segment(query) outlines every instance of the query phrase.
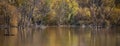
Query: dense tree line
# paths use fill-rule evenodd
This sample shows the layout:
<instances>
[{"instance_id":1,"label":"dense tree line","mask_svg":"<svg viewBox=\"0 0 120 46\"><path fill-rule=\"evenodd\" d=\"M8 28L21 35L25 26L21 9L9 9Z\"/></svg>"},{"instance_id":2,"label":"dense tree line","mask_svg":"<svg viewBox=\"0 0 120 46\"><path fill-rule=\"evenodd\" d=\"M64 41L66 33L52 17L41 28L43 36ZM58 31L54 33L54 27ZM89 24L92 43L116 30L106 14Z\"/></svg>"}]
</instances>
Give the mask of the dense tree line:
<instances>
[{"instance_id":1,"label":"dense tree line","mask_svg":"<svg viewBox=\"0 0 120 46\"><path fill-rule=\"evenodd\" d=\"M25 26L40 25L86 25L105 26L116 25L120 25L120 15L119 17L120 13L119 14L120 10L119 6L120 6L119 2L120 2L119 0L3 0L5 1L1 0L0 1L1 2L6 2L4 3L11 5L9 6L14 6L17 10L17 12L21 14L17 15L16 16L16 17L19 16L19 20L17 21L19 26ZM8 11L7 9L6 12ZM3 7L2 9L4 9Z\"/></svg>"}]
</instances>

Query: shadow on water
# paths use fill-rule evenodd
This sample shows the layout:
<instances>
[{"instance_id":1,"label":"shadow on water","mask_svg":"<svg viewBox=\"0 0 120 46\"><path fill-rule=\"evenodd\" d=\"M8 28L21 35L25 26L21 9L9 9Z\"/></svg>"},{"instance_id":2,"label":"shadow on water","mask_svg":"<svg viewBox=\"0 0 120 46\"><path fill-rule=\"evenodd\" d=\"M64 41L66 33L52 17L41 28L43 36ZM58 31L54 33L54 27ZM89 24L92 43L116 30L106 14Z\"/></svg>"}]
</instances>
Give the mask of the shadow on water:
<instances>
[{"instance_id":1,"label":"shadow on water","mask_svg":"<svg viewBox=\"0 0 120 46\"><path fill-rule=\"evenodd\" d=\"M6 34L6 29L2 29L1 27L0 32L0 46L120 46L120 27L117 27L109 29L104 28L98 29L97 30L94 28L89 28L73 27L47 27L43 29L39 28L31 27L33 28L27 27L29 28L25 27L27 28L9 28L9 34ZM8 35L11 34L13 35Z\"/></svg>"}]
</instances>

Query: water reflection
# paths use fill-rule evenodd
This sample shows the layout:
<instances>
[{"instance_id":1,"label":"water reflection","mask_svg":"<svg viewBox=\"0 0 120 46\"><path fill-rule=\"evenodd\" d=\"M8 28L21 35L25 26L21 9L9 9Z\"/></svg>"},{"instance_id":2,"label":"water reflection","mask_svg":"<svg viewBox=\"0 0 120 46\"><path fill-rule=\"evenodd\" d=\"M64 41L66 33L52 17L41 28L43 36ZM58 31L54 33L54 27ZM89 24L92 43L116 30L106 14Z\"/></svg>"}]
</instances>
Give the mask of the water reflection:
<instances>
[{"instance_id":1,"label":"water reflection","mask_svg":"<svg viewBox=\"0 0 120 46\"><path fill-rule=\"evenodd\" d=\"M88 28L72 27L48 27L44 29L38 28L18 28L20 29L16 28L10 28L10 30L9 34L14 34L14 36L8 36L4 35L5 33L5 29L0 29L0 46L120 46L120 30L119 28L105 29L104 28L96 30L93 28Z\"/></svg>"}]
</instances>

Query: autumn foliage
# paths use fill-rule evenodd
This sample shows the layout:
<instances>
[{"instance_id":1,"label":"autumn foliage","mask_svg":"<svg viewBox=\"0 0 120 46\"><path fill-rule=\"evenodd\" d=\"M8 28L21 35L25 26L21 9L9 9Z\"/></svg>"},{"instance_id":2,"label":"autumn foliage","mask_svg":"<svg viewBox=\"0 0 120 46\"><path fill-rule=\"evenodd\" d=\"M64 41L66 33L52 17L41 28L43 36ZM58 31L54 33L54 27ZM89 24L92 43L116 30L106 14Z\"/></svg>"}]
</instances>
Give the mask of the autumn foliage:
<instances>
[{"instance_id":1,"label":"autumn foliage","mask_svg":"<svg viewBox=\"0 0 120 46\"><path fill-rule=\"evenodd\" d=\"M102 25L106 26L115 25L120 25L120 7L119 9L120 4L117 2L116 1L118 0L3 0L5 1L0 1L0 9L7 9L5 10L7 11L1 10L0 13L3 16L3 11L8 13L4 13L5 14L10 17L10 23L13 25L91 25L104 26ZM2 22L0 22L1 25L2 25L1 23L3 22L5 22L1 20ZM0 19L3 19L2 16L1 16ZM2 3L3 2L5 3Z\"/></svg>"}]
</instances>

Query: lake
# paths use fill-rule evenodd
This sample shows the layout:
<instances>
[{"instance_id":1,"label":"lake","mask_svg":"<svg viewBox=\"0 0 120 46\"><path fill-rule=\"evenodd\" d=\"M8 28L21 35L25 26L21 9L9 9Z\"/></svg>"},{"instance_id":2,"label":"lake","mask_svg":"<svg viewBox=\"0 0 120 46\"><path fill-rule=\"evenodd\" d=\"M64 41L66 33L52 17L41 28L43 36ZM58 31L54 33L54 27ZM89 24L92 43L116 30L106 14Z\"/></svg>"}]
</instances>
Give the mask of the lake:
<instances>
[{"instance_id":1,"label":"lake","mask_svg":"<svg viewBox=\"0 0 120 46\"><path fill-rule=\"evenodd\" d=\"M31 27L27 28L14 28L10 27L12 28L0 28L0 46L120 46L120 27L108 28L89 28L73 27L54 27L38 28L34 28L36 27L30 28Z\"/></svg>"}]
</instances>

